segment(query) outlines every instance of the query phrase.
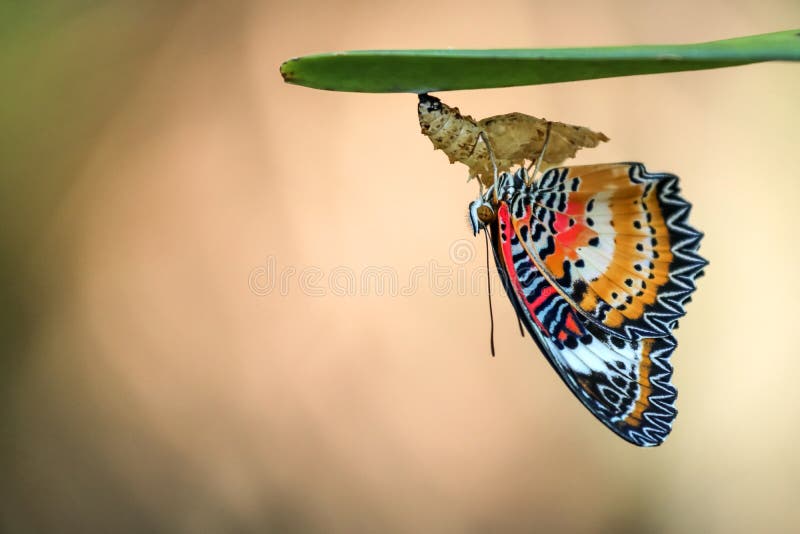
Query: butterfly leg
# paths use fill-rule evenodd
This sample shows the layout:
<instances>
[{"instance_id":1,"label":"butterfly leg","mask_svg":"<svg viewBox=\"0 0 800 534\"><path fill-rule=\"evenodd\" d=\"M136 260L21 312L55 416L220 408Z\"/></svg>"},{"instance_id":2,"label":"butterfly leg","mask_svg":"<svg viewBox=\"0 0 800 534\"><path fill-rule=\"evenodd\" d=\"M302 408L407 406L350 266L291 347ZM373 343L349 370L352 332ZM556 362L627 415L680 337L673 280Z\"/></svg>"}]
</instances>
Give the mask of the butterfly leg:
<instances>
[{"instance_id":1,"label":"butterfly leg","mask_svg":"<svg viewBox=\"0 0 800 534\"><path fill-rule=\"evenodd\" d=\"M535 167L533 162L528 168L529 172L533 166L533 172L529 176L529 182L525 185L530 185L536 180L536 176L548 145L551 133L552 121L547 121L546 131L545 138L542 149L540 153L535 162Z\"/></svg>"},{"instance_id":2,"label":"butterfly leg","mask_svg":"<svg viewBox=\"0 0 800 534\"><path fill-rule=\"evenodd\" d=\"M488 137L484 131L481 131L478 135L474 146L473 147L473 152L477 144L478 140L482 140L487 147L487 151L489 155L493 170L493 182L491 182L495 185L494 192L494 201L497 202L497 189L496 185L498 181L498 169L496 161L492 147L489 141Z\"/></svg>"},{"instance_id":3,"label":"butterfly leg","mask_svg":"<svg viewBox=\"0 0 800 534\"><path fill-rule=\"evenodd\" d=\"M479 187L479 198L483 198L485 191L486 188L485 187L483 183L480 179L477 180Z\"/></svg>"}]
</instances>

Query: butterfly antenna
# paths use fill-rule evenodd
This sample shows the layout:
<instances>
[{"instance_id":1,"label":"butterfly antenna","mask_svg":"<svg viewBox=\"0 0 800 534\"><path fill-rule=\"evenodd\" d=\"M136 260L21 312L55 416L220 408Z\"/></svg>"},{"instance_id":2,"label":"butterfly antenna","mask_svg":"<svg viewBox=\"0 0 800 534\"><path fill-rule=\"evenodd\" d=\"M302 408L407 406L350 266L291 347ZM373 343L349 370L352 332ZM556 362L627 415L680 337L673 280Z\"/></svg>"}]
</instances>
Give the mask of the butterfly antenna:
<instances>
[{"instance_id":1,"label":"butterfly antenna","mask_svg":"<svg viewBox=\"0 0 800 534\"><path fill-rule=\"evenodd\" d=\"M489 268L489 246L488 235L485 229L484 233L486 248L487 283L489 305L490 325L490 348L492 357L495 357L494 332L494 323L491 294L491 274Z\"/></svg>"},{"instance_id":2,"label":"butterfly antenna","mask_svg":"<svg viewBox=\"0 0 800 534\"><path fill-rule=\"evenodd\" d=\"M549 142L551 131L552 123L551 121L547 121L545 138L542 149L535 163L533 173L529 177L529 182L525 185L529 185L535 181L540 165L542 161ZM530 172L530 167L528 169Z\"/></svg>"}]
</instances>

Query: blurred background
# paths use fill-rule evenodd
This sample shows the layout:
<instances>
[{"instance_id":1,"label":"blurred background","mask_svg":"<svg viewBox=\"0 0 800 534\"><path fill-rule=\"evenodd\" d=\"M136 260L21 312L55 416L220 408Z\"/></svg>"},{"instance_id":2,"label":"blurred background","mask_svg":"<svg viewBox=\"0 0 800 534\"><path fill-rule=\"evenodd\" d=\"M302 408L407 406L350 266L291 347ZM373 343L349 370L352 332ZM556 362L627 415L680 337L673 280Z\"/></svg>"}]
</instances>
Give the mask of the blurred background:
<instances>
[{"instance_id":1,"label":"blurred background","mask_svg":"<svg viewBox=\"0 0 800 534\"><path fill-rule=\"evenodd\" d=\"M703 41L800 27L797 1L551 2L292 2L65 1L0 4L0 347L0 529L4 532L771 532L790 531L800 520L800 461L793 446L800 437L800 351L792 339L798 302L796 217L800 65L774 63L719 70L438 95L475 117L518 111L601 130L613 141L579 154L576 163L639 160L652 170L678 173L710 265L677 335L680 345L673 358L680 413L669 441L657 450L639 450L611 434L572 397L528 338L520 338L511 306L503 295L495 298L497 358L489 357L483 240L471 238L464 214L477 188L418 132L415 96L328 93L283 84L277 68L289 57L323 51L384 48L579 46Z\"/></svg>"}]
</instances>

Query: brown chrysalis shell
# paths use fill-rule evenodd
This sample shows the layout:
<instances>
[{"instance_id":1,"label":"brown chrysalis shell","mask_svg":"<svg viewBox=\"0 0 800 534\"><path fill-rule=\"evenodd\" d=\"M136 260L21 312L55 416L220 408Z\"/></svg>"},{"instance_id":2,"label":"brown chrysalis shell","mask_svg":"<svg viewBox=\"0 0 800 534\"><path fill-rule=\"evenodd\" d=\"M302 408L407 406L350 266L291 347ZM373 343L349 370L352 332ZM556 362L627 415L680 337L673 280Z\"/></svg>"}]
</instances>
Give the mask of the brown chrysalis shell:
<instances>
[{"instance_id":1,"label":"brown chrysalis shell","mask_svg":"<svg viewBox=\"0 0 800 534\"><path fill-rule=\"evenodd\" d=\"M430 138L435 148L444 151L452 163L458 161L468 166L470 178L477 177L486 187L493 183L493 170L486 144L478 138L483 131L492 147L499 173L508 170L515 165L523 165L526 160L533 161L538 157L544 143L547 125L546 120L520 113L513 113L490 117L477 121L470 116L461 115L458 108L450 107L428 94L420 94L418 112L422 133ZM609 140L607 136L584 127L552 122L550 138L542 163L541 170L557 165L574 156L579 149L592 147Z\"/></svg>"}]
</instances>

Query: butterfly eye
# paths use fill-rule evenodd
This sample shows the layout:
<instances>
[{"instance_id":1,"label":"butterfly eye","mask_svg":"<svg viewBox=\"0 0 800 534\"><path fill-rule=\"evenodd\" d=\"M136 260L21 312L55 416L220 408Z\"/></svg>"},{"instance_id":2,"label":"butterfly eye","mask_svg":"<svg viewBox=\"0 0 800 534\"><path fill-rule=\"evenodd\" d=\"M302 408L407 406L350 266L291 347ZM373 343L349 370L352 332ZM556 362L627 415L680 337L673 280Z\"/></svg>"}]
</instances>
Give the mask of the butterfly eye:
<instances>
[{"instance_id":1,"label":"butterfly eye","mask_svg":"<svg viewBox=\"0 0 800 534\"><path fill-rule=\"evenodd\" d=\"M493 209L487 204L483 204L477 208L477 212L478 218L484 225L488 224L492 222L496 219L496 215Z\"/></svg>"}]
</instances>

